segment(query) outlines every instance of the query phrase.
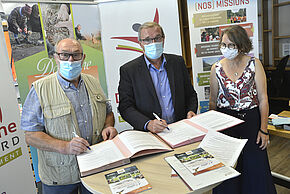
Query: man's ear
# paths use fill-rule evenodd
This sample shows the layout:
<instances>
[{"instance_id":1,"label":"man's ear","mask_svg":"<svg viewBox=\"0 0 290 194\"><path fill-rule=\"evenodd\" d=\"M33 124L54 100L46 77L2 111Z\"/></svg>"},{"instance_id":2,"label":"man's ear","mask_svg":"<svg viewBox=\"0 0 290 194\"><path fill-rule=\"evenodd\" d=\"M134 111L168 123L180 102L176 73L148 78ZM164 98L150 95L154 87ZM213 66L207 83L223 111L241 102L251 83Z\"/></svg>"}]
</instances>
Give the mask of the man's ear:
<instances>
[{"instance_id":1,"label":"man's ear","mask_svg":"<svg viewBox=\"0 0 290 194\"><path fill-rule=\"evenodd\" d=\"M55 62L56 60L56 65L58 62L58 56L55 52L53 55L54 57Z\"/></svg>"},{"instance_id":2,"label":"man's ear","mask_svg":"<svg viewBox=\"0 0 290 194\"><path fill-rule=\"evenodd\" d=\"M142 45L140 41L138 42L143 52L145 51L143 50L145 50L143 45Z\"/></svg>"}]
</instances>

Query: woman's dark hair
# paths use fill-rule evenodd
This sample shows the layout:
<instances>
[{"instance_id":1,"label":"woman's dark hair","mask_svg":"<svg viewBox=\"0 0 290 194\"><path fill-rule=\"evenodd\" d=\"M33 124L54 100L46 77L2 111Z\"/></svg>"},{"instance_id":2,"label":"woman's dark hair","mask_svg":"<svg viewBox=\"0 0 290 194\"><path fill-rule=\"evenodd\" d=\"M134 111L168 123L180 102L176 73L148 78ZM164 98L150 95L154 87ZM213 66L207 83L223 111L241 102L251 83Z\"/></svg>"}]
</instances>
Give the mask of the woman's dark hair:
<instances>
[{"instance_id":1,"label":"woman's dark hair","mask_svg":"<svg viewBox=\"0 0 290 194\"><path fill-rule=\"evenodd\" d=\"M234 43L239 51L240 52L246 54L250 52L253 48L252 43L250 39L247 34L246 30L242 27L238 25L232 25L224 30L221 35L220 42L219 42L221 46L223 35L226 33L230 41Z\"/></svg>"}]
</instances>

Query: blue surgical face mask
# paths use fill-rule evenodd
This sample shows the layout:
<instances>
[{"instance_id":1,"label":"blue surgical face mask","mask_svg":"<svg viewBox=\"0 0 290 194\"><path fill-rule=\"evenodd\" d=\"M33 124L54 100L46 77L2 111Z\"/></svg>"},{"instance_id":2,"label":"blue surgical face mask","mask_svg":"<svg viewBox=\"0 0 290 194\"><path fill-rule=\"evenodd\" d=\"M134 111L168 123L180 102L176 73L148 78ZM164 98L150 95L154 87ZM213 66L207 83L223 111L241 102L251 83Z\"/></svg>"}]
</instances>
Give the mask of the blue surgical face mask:
<instances>
[{"instance_id":1,"label":"blue surgical face mask","mask_svg":"<svg viewBox=\"0 0 290 194\"><path fill-rule=\"evenodd\" d=\"M224 57L230 60L231 60L237 57L239 53L238 50L239 49L230 49L226 47L227 48L220 48L220 50Z\"/></svg>"},{"instance_id":2,"label":"blue surgical face mask","mask_svg":"<svg viewBox=\"0 0 290 194\"><path fill-rule=\"evenodd\" d=\"M144 48L145 52L144 52L147 57L151 59L157 59L162 55L163 51L163 42L156 42L146 45L144 45Z\"/></svg>"},{"instance_id":3,"label":"blue surgical face mask","mask_svg":"<svg viewBox=\"0 0 290 194\"><path fill-rule=\"evenodd\" d=\"M65 61L59 60L59 71L62 76L66 79L69 80L73 80L79 77L80 74L82 70L82 65L81 67L82 60L70 62L71 61Z\"/></svg>"}]
</instances>

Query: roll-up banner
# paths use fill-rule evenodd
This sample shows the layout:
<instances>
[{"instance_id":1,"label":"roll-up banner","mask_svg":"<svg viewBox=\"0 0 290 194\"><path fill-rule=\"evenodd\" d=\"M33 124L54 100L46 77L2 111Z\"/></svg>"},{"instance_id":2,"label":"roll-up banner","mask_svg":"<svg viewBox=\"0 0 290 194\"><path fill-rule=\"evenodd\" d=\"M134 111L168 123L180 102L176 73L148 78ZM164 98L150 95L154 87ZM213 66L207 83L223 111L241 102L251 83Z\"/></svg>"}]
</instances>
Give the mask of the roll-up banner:
<instances>
[{"instance_id":1,"label":"roll-up banner","mask_svg":"<svg viewBox=\"0 0 290 194\"><path fill-rule=\"evenodd\" d=\"M198 94L199 104L199 110L201 113L207 111L209 107L210 84L209 82L211 66L216 62L222 59L222 55L218 47L221 33L224 29L231 25L240 25L246 30L253 44L253 50L248 54L259 58L258 45L258 15L257 0L187 0L190 37L191 49L193 78L195 88Z\"/></svg>"},{"instance_id":2,"label":"roll-up banner","mask_svg":"<svg viewBox=\"0 0 290 194\"><path fill-rule=\"evenodd\" d=\"M36 193L36 186L34 180L27 146L25 142L24 132L20 128L20 113L17 100L17 96L12 76L12 72L10 66L9 59L2 26L0 26L0 54L1 58L0 73L0 89L1 93L0 98L0 181L0 194L19 193Z\"/></svg>"},{"instance_id":3,"label":"roll-up banner","mask_svg":"<svg viewBox=\"0 0 290 194\"><path fill-rule=\"evenodd\" d=\"M177 0L124 0L120 1L99 4L102 26L102 38L107 80L108 86L108 91L109 99L111 99L113 111L114 111L116 124L116 128L120 131L131 128L133 128L122 119L117 109L119 101L118 89L119 79L119 70L120 66L141 55L142 51L138 43L138 27L145 22L154 21L158 23L163 27L165 35L165 52L181 55L182 54L181 45L180 30Z\"/></svg>"},{"instance_id":4,"label":"roll-up banner","mask_svg":"<svg viewBox=\"0 0 290 194\"><path fill-rule=\"evenodd\" d=\"M101 30L99 13L99 9L98 5L85 4L53 3L20 2L15 3L2 3L4 11L2 17L5 22L7 31L6 41L9 52L8 55L10 58L9 62L15 67L17 77L16 82L18 83L21 102L20 106L24 103L33 81L44 77L57 71L55 60L54 61L55 46L59 40L66 38L74 38L80 41L86 56L83 66L82 72L90 74L97 78L100 82L105 94L107 94L107 88L106 77L101 38ZM25 7L31 7L31 15L22 21L18 17L17 24L20 28L21 32L15 31L16 25L13 21L20 9L25 9ZM31 146L31 153L37 182L41 181L38 175L37 156L37 152L35 148ZM27 31L23 30L26 26Z\"/></svg>"}]
</instances>

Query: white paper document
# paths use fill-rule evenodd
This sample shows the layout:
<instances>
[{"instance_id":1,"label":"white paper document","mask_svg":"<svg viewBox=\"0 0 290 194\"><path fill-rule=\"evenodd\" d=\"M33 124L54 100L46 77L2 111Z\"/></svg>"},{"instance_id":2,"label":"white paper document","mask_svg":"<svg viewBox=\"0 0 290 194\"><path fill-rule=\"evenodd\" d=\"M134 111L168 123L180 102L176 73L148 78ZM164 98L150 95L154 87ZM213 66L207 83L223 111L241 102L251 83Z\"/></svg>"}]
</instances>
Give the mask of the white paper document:
<instances>
[{"instance_id":1,"label":"white paper document","mask_svg":"<svg viewBox=\"0 0 290 194\"><path fill-rule=\"evenodd\" d=\"M237 176L241 174L232 168L225 166L214 170L207 173L200 174L196 176L193 175L178 159L174 156L169 156L171 157L166 157L165 159L176 172L191 189L195 191L203 188L223 181Z\"/></svg>"},{"instance_id":2,"label":"white paper document","mask_svg":"<svg viewBox=\"0 0 290 194\"><path fill-rule=\"evenodd\" d=\"M235 164L241 152L247 141L246 139L239 139L227 136L218 132L209 131L204 138L200 144L199 148L193 150L189 150L184 153L176 154L174 156L166 157L165 159L172 168L186 183L192 190L198 190L206 187L240 175L234 168L232 168ZM225 165L221 165L218 163L218 168L209 168L209 170L198 169L194 170L194 164L196 167L196 163L194 163L189 166L186 162L191 161L203 161L202 165L207 164L208 154L201 154L204 153L198 150L201 148L212 155L216 160L220 162ZM214 163L210 164L215 167ZM187 161L181 161L185 159ZM188 154L187 152L192 152Z\"/></svg>"},{"instance_id":3,"label":"white paper document","mask_svg":"<svg viewBox=\"0 0 290 194\"><path fill-rule=\"evenodd\" d=\"M169 125L170 130L165 130L160 133L158 133L158 136L170 143L170 145L173 145L172 147L176 147L174 145L178 145L191 140L191 139L201 137L199 136L204 136L206 133L193 126L190 125L185 122L177 122Z\"/></svg>"},{"instance_id":4,"label":"white paper document","mask_svg":"<svg viewBox=\"0 0 290 194\"><path fill-rule=\"evenodd\" d=\"M77 156L77 159L81 176L86 176L91 174L96 173L126 164L130 163L130 158L151 154L173 150L167 145L150 132L145 132L134 130L129 130L123 132L115 137L111 140L104 141L100 143L90 146L91 150L87 150L87 151Z\"/></svg>"},{"instance_id":5,"label":"white paper document","mask_svg":"<svg viewBox=\"0 0 290 194\"><path fill-rule=\"evenodd\" d=\"M199 146L211 154L217 159L223 163L228 166L234 167L235 164L239 156L247 141L247 139L239 139L228 136L221 133L215 132L209 132L204 138L200 144Z\"/></svg>"},{"instance_id":6,"label":"white paper document","mask_svg":"<svg viewBox=\"0 0 290 194\"><path fill-rule=\"evenodd\" d=\"M217 111L212 110L195 116L190 119L185 119L169 125L168 126L170 130L165 130L162 132L156 134L159 136L167 143L173 148L174 148L189 144L194 142L201 141L205 134L209 131L220 131L239 124L245 121L234 117Z\"/></svg>"},{"instance_id":7,"label":"white paper document","mask_svg":"<svg viewBox=\"0 0 290 194\"><path fill-rule=\"evenodd\" d=\"M243 121L235 117L216 111L212 110L209 111L201 114L199 114L195 116L188 120L195 124L207 130L218 131L234 126L243 122Z\"/></svg>"},{"instance_id":8,"label":"white paper document","mask_svg":"<svg viewBox=\"0 0 290 194\"><path fill-rule=\"evenodd\" d=\"M126 145L126 146L130 153L128 156L126 152L126 157L130 157L139 152L143 150L149 150L162 149L167 150L168 148L168 146L150 133L146 133L139 131L135 131L131 130L133 131L126 131L126 133L121 133L119 136L119 138L124 145Z\"/></svg>"},{"instance_id":9,"label":"white paper document","mask_svg":"<svg viewBox=\"0 0 290 194\"><path fill-rule=\"evenodd\" d=\"M77 156L78 164L81 172L91 170L92 166L96 168L102 167L104 164L111 163L125 159L125 157L115 144L111 141L113 140L108 140L98 144L98 147L94 146L90 146L91 150L87 150L87 151ZM111 153L109 154L103 154L105 153Z\"/></svg>"}]
</instances>

